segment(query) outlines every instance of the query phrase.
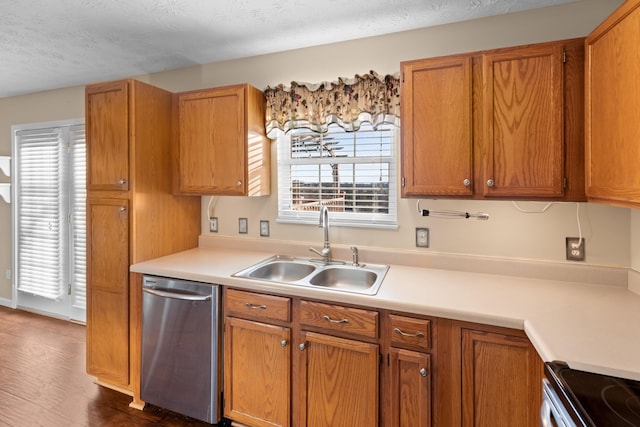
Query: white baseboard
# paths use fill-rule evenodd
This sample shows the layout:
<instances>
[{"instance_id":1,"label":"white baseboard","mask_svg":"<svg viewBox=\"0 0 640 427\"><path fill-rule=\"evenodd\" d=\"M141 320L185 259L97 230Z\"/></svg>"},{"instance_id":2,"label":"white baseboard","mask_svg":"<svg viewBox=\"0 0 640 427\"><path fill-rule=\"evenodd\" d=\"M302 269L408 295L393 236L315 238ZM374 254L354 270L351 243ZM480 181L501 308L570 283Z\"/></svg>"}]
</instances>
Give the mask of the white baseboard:
<instances>
[{"instance_id":1,"label":"white baseboard","mask_svg":"<svg viewBox=\"0 0 640 427\"><path fill-rule=\"evenodd\" d=\"M0 299L0 305L3 306L16 309L16 307L12 300L11 299L1 298Z\"/></svg>"}]
</instances>

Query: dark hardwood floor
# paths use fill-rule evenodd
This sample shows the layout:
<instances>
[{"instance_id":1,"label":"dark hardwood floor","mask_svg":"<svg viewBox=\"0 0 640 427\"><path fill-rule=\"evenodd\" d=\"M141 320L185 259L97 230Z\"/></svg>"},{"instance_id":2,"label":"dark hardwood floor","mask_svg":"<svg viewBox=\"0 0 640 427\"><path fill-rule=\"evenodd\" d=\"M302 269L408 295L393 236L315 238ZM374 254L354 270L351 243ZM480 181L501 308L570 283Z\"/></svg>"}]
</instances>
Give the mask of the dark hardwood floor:
<instances>
[{"instance_id":1,"label":"dark hardwood floor","mask_svg":"<svg viewBox=\"0 0 640 427\"><path fill-rule=\"evenodd\" d=\"M94 378L85 373L85 326L18 310L13 310L0 306L0 426L22 427L131 426L212 426L150 405L143 412L129 407L131 397L94 384Z\"/></svg>"}]
</instances>

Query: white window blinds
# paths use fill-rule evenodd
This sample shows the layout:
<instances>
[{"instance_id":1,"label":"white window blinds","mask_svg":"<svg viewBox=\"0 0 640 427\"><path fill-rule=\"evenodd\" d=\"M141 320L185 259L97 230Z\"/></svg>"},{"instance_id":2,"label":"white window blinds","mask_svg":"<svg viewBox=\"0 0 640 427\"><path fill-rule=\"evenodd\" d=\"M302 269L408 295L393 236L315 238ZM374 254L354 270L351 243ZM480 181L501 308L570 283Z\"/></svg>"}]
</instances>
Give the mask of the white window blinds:
<instances>
[{"instance_id":1,"label":"white window blinds","mask_svg":"<svg viewBox=\"0 0 640 427\"><path fill-rule=\"evenodd\" d=\"M85 299L85 220L85 146L84 125L18 130L15 135L16 187L16 222L17 290L51 299L58 299L74 285L76 303L83 308ZM73 223L74 219L78 220L77 224Z\"/></svg>"},{"instance_id":2,"label":"white window blinds","mask_svg":"<svg viewBox=\"0 0 640 427\"><path fill-rule=\"evenodd\" d=\"M69 133L70 155L71 155L72 187L70 204L71 214L71 272L72 306L81 309L86 309L86 162L86 148L85 125L70 126Z\"/></svg>"},{"instance_id":3,"label":"white window blinds","mask_svg":"<svg viewBox=\"0 0 640 427\"><path fill-rule=\"evenodd\" d=\"M328 206L332 224L392 228L397 226L396 183L396 136L395 127L391 125L382 125L375 129L366 123L356 132L346 132L338 126L332 125L327 133L319 133L304 129L295 130L286 135L282 132L278 139L278 180L279 222L316 223L320 206Z\"/></svg>"}]
</instances>

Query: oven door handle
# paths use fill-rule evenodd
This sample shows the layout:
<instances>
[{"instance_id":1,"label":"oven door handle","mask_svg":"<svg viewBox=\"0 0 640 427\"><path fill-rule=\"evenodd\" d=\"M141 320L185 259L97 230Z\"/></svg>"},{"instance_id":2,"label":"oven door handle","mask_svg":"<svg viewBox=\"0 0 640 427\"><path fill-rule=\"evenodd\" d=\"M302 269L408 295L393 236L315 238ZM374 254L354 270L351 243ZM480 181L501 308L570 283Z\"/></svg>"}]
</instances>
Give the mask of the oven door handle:
<instances>
[{"instance_id":1,"label":"oven door handle","mask_svg":"<svg viewBox=\"0 0 640 427\"><path fill-rule=\"evenodd\" d=\"M194 301L208 301L212 299L212 295L206 295L191 293L193 294L183 293L179 293L168 291L149 288L143 288L142 291L146 293L161 297L181 300Z\"/></svg>"}]
</instances>

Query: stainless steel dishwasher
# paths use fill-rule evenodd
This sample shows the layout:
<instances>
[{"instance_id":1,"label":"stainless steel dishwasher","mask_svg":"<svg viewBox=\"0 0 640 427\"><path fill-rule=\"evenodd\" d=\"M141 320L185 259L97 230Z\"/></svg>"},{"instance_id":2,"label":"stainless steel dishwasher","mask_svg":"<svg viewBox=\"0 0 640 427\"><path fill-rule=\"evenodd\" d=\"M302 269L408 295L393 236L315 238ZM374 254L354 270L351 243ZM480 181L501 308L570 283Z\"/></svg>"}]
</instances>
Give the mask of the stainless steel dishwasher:
<instances>
[{"instance_id":1,"label":"stainless steel dishwasher","mask_svg":"<svg viewBox=\"0 0 640 427\"><path fill-rule=\"evenodd\" d=\"M219 287L216 285L150 276L143 276L143 301L142 326L141 399L148 403L200 420L216 424L220 418L219 340L221 335L219 325Z\"/></svg>"}]
</instances>

